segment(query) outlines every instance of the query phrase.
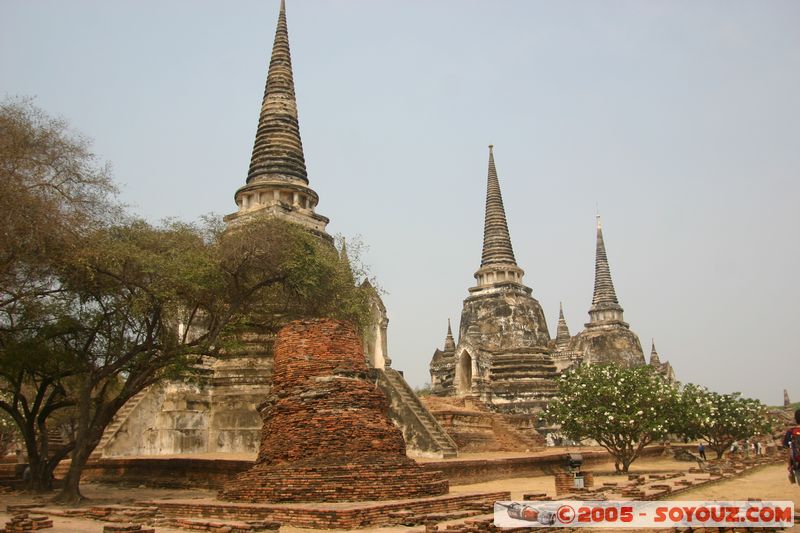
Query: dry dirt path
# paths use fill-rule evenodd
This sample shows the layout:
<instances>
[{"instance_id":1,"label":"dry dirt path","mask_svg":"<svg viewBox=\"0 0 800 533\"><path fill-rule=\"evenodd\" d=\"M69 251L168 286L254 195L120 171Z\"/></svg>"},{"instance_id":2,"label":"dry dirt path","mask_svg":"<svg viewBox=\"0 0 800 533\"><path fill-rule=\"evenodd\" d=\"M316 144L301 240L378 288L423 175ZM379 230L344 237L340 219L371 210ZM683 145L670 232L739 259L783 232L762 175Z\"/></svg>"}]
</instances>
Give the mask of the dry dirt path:
<instances>
[{"instance_id":1,"label":"dry dirt path","mask_svg":"<svg viewBox=\"0 0 800 533\"><path fill-rule=\"evenodd\" d=\"M724 481L707 487L702 487L677 495L674 499L689 500L739 499L755 498L794 501L796 508L800 508L800 486L789 484L786 478L785 467L780 464L767 466L738 478ZM215 496L215 491L201 490L181 490L113 487L108 485L86 484L83 488L84 494L91 499L90 505L118 503L126 504L145 499L192 498L207 498ZM512 499L520 499L523 492L543 492L555 497L554 479L549 476L505 479L466 485L451 486L452 493L506 490L511 492ZM54 529L43 530L55 533L93 533L102 531L103 523L84 519L54 517ZM631 469L632 473L685 470L694 465L663 458L650 458L635 462ZM0 494L0 527L9 517L5 510L7 504L32 502L31 496L15 494ZM614 466L610 463L592 466L597 481L620 479L610 474ZM396 533L412 531L422 531L422 528L394 527L375 530L384 533ZM316 530L283 526L281 533L320 533ZM158 527L157 533L185 533L186 530ZM788 530L800 533L800 525Z\"/></svg>"}]
</instances>

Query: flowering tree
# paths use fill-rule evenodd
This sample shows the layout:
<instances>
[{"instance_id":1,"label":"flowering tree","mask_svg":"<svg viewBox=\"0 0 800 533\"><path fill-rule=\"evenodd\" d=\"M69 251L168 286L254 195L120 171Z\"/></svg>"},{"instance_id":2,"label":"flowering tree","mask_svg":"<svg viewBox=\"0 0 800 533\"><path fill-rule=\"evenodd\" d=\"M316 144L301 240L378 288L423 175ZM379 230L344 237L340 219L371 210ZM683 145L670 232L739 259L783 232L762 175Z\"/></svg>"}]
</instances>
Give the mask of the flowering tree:
<instances>
[{"instance_id":1,"label":"flowering tree","mask_svg":"<svg viewBox=\"0 0 800 533\"><path fill-rule=\"evenodd\" d=\"M679 412L679 391L660 377L650 366L624 368L614 365L586 365L563 374L559 382L559 395L548 407L543 416L550 422L560 425L562 433L575 440L582 441L592 439L605 448L614 457L616 472L627 472L631 463L638 457L644 447L653 442L658 441L677 430L677 421L681 419Z\"/></svg>"},{"instance_id":2,"label":"flowering tree","mask_svg":"<svg viewBox=\"0 0 800 533\"><path fill-rule=\"evenodd\" d=\"M728 394L720 394L692 384L687 384L682 392L682 410L686 416L685 435L695 438L701 438L707 441L711 449L715 451L717 458L721 458L726 450L736 441L771 432L771 425L766 408L759 400L741 397L740 393Z\"/></svg>"}]
</instances>

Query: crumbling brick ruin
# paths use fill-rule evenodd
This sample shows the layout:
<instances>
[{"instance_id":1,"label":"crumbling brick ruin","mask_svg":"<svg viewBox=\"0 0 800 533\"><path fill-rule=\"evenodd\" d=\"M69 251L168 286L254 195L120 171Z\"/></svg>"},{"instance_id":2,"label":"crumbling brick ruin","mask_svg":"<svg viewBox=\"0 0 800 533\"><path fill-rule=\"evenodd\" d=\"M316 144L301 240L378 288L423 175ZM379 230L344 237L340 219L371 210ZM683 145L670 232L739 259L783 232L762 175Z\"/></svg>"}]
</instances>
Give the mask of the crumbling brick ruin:
<instances>
[{"instance_id":1,"label":"crumbling brick ruin","mask_svg":"<svg viewBox=\"0 0 800 533\"><path fill-rule=\"evenodd\" d=\"M385 396L367 377L368 371L360 338L350 324L330 319L294 321L281 329L276 340L274 358L273 387L267 399L260 407L264 421L260 451L255 467L226 484L220 495L221 499L260 502L287 502L310 501L326 502L394 499L440 495L448 492L448 484L440 472L426 471L407 456L402 433L387 416L388 405Z\"/></svg>"}]
</instances>

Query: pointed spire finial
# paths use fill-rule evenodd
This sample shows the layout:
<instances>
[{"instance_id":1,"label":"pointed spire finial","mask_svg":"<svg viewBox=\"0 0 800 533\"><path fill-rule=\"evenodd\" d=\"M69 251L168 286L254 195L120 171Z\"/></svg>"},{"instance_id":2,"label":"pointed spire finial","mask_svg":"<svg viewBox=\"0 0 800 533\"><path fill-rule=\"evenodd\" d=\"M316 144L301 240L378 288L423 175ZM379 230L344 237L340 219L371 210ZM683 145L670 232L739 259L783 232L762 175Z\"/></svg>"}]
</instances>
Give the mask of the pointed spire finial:
<instances>
[{"instance_id":1,"label":"pointed spire finial","mask_svg":"<svg viewBox=\"0 0 800 533\"><path fill-rule=\"evenodd\" d=\"M493 154L493 145L489 145L489 158L485 212L484 238L481 265L482 267L488 264L497 263L516 265L515 259L508 229L506 217Z\"/></svg>"},{"instance_id":2,"label":"pointed spire finial","mask_svg":"<svg viewBox=\"0 0 800 533\"><path fill-rule=\"evenodd\" d=\"M299 127L285 9L285 1L281 0L280 9L259 121L247 179L247 183L256 180L278 178L308 182L303 150Z\"/></svg>"},{"instance_id":3,"label":"pointed spire finial","mask_svg":"<svg viewBox=\"0 0 800 533\"><path fill-rule=\"evenodd\" d=\"M660 364L660 359L659 355L656 350L654 339L651 339L652 347L651 346L650 364L652 365L656 365Z\"/></svg>"},{"instance_id":4,"label":"pointed spire finial","mask_svg":"<svg viewBox=\"0 0 800 533\"><path fill-rule=\"evenodd\" d=\"M596 253L595 266L595 279L592 303L589 313L591 318L591 322L622 321L622 309L618 302L610 272L608 260L606 253L601 222L598 213L597 218Z\"/></svg>"},{"instance_id":5,"label":"pointed spire finial","mask_svg":"<svg viewBox=\"0 0 800 533\"><path fill-rule=\"evenodd\" d=\"M342 240L341 247L339 251L339 257L342 262L345 266L349 275L355 284L355 276L349 257L347 250L346 239L343 235Z\"/></svg>"},{"instance_id":6,"label":"pointed spire finial","mask_svg":"<svg viewBox=\"0 0 800 533\"><path fill-rule=\"evenodd\" d=\"M557 328L557 333L555 341L557 347L562 349L566 347L570 340L570 335L569 331L563 312L563 307L561 301L559 304L559 316Z\"/></svg>"},{"instance_id":7,"label":"pointed spire finial","mask_svg":"<svg viewBox=\"0 0 800 533\"><path fill-rule=\"evenodd\" d=\"M448 326L447 333L444 346L444 352L454 352L456 347L451 328L450 320L448 317Z\"/></svg>"}]
</instances>

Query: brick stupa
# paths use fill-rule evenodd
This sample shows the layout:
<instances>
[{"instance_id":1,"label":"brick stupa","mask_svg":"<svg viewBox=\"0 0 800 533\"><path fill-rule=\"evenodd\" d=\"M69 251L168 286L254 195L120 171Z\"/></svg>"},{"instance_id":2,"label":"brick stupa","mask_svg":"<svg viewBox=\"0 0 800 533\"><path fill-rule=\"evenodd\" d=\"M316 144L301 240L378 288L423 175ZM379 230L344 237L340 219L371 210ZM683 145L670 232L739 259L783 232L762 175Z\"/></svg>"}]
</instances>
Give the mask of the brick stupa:
<instances>
[{"instance_id":1,"label":"brick stupa","mask_svg":"<svg viewBox=\"0 0 800 533\"><path fill-rule=\"evenodd\" d=\"M256 502L329 502L379 500L424 497L448 493L448 483L441 473L424 469L407 456L402 433L387 416L388 405L385 396L367 377L367 368L361 341L351 325L330 318L292 322L280 330L275 344L273 386L270 394L261 407L264 420L260 450L255 466L226 484L220 494L220 499Z\"/></svg>"}]
</instances>

